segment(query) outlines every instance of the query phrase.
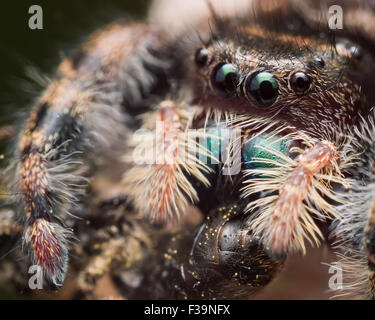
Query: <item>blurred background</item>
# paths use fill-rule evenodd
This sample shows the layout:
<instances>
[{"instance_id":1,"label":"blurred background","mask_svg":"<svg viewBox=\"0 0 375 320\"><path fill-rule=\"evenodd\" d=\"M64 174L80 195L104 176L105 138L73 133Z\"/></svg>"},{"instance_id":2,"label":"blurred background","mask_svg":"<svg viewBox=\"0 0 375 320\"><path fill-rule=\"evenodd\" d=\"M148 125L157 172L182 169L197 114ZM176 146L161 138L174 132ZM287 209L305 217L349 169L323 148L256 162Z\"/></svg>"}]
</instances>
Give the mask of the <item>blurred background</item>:
<instances>
[{"instance_id":1,"label":"blurred background","mask_svg":"<svg viewBox=\"0 0 375 320\"><path fill-rule=\"evenodd\" d=\"M22 116L22 112L26 109L41 89L36 79L31 79L27 74L31 70L35 70L37 74L45 76L53 75L54 69L62 58L91 32L114 19L123 18L142 19L145 15L149 6L149 0L114 0L102 1L78 0L50 1L40 0L36 1L26 0L19 0L15 1L5 0L1 2L0 12L1 16L0 23L0 126L15 121ZM29 7L36 4L43 8L43 30L31 30L28 26L28 21L31 16L28 12ZM0 144L0 153L4 152L4 144Z\"/></svg>"}]
</instances>

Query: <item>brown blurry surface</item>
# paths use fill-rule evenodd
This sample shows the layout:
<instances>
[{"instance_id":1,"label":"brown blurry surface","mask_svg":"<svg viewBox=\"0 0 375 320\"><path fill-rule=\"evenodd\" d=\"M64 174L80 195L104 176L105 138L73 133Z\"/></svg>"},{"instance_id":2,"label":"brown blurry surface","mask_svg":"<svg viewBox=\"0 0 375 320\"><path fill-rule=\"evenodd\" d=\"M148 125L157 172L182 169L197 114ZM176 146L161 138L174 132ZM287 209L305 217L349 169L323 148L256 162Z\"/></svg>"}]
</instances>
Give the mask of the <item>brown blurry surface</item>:
<instances>
[{"instance_id":1,"label":"brown blurry surface","mask_svg":"<svg viewBox=\"0 0 375 320\"><path fill-rule=\"evenodd\" d=\"M273 299L292 300L328 299L333 296L333 292L329 292L328 282L332 274L329 274L329 267L323 263L330 263L336 261L336 257L332 251L325 246L319 248L308 248L306 256L301 256L297 255L288 257L283 271L266 287L253 298L256 299Z\"/></svg>"}]
</instances>

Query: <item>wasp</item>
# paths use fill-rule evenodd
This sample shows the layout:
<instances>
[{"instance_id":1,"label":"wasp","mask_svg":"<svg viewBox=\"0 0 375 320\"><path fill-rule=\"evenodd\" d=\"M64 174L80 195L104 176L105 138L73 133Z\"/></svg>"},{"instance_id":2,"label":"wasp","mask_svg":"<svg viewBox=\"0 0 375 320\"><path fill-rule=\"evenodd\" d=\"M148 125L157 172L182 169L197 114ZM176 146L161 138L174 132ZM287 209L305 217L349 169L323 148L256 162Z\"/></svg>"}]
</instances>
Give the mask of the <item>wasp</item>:
<instances>
[{"instance_id":1,"label":"wasp","mask_svg":"<svg viewBox=\"0 0 375 320\"><path fill-rule=\"evenodd\" d=\"M81 292L89 292L103 274L111 273L127 298L152 298L206 299L247 298L268 284L282 269L286 256L298 253L306 254L306 242L318 246L324 241L337 251L345 268L353 273L355 282L346 286L361 297L374 298L374 232L372 172L374 153L374 37L367 25L374 25L374 8L369 4L360 5L355 1L341 1L345 26L344 30L330 30L327 25L329 0L317 7L312 1L250 1L237 3L245 8L239 13L216 8L216 2L201 2L195 9L198 14L192 20L193 28L182 28L177 19L162 19L155 8L151 17L159 23L115 22L93 34L58 65L55 77L38 98L18 137L12 165L6 170L7 186L13 196L8 201L15 209L4 218L1 232L22 234L23 247L31 256L31 263L40 267L45 280L55 288L62 287L70 267L76 275Z\"/></svg>"}]
</instances>

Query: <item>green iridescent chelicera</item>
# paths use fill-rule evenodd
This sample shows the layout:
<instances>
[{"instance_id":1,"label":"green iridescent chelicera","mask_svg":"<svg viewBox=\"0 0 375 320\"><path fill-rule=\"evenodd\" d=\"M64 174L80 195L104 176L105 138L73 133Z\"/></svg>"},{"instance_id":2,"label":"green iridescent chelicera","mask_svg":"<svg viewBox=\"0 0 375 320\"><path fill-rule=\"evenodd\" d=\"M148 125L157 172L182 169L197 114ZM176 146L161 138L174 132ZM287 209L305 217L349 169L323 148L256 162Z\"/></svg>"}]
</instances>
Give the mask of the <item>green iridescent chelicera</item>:
<instances>
[{"instance_id":1,"label":"green iridescent chelicera","mask_svg":"<svg viewBox=\"0 0 375 320\"><path fill-rule=\"evenodd\" d=\"M273 160L277 162L282 162L281 158L275 154L264 149L278 152L287 156L289 152L289 144L287 140L283 139L279 136L274 136L265 133L258 136L254 138L249 138L243 145L243 159L245 163L245 168L249 169L270 168L275 166L274 164L270 163L257 162L258 159L265 159Z\"/></svg>"},{"instance_id":2,"label":"green iridescent chelicera","mask_svg":"<svg viewBox=\"0 0 375 320\"><path fill-rule=\"evenodd\" d=\"M268 159L278 162L284 162L281 158L272 151L278 152L287 156L289 155L289 142L280 136L264 133L252 138L247 138L242 147L242 156L245 168L248 169L271 168L275 166L273 163L260 162L256 161L260 159L266 160ZM216 172L217 164L223 162L223 151L227 149L229 144L232 132L230 128L226 127L224 123L220 123L206 126L206 137L200 138L199 142L201 146L208 150L217 161L212 161L212 159L202 154L199 156L201 161L211 168ZM207 178L209 176L215 173L207 174Z\"/></svg>"},{"instance_id":3,"label":"green iridescent chelicera","mask_svg":"<svg viewBox=\"0 0 375 320\"><path fill-rule=\"evenodd\" d=\"M206 131L206 138L200 140L200 144L206 148L217 161L218 162L214 161L209 157L202 156L205 158L200 160L204 161L208 166L212 167L216 166L221 160L221 155L224 150L228 147L230 139L231 133L230 129L226 127L224 123L220 123L216 125L207 126Z\"/></svg>"}]
</instances>

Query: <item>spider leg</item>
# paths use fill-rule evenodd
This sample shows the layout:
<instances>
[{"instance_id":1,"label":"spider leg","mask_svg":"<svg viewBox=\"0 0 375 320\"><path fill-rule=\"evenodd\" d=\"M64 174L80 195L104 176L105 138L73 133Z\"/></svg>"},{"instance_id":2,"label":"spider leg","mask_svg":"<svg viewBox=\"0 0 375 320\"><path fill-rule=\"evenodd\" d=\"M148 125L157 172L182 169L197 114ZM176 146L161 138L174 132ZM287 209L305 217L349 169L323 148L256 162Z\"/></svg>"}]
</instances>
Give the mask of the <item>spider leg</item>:
<instances>
[{"instance_id":1,"label":"spider leg","mask_svg":"<svg viewBox=\"0 0 375 320\"><path fill-rule=\"evenodd\" d=\"M94 162L97 158L113 152L113 142L127 134L124 113L141 103L142 95L151 90L154 82L153 72L158 69L153 67L158 60L149 53L149 47L156 48L161 38L160 33L143 25L125 25L113 24L91 36L90 40L61 63L58 69L56 80L52 82L37 102L26 124L23 134L18 142L17 163L18 190L22 193L22 205L26 224L23 242L30 252L34 263L40 266L46 279L55 286L61 286L67 270L69 240L72 238L72 231L62 225L62 220L72 204L77 203L86 181L84 177L89 174L87 168L84 164L88 158Z\"/></svg>"},{"instance_id":2,"label":"spider leg","mask_svg":"<svg viewBox=\"0 0 375 320\"><path fill-rule=\"evenodd\" d=\"M203 172L208 172L209 168L197 158L197 154L207 154L206 150L198 144L196 140L203 132L203 130L187 131L188 126L194 114L192 111L182 109L178 104L170 100L164 100L158 107L155 113L150 114L144 124L143 130L150 129L146 133L144 130L136 140L141 142L126 159L134 165L132 169L126 172L124 179L125 186L125 193L133 199L136 209L150 216L155 222L162 222L179 218L180 214L184 212L189 201L194 202L198 200L198 195L192 183L188 180L188 176L193 176L208 187L209 183Z\"/></svg>"},{"instance_id":3,"label":"spider leg","mask_svg":"<svg viewBox=\"0 0 375 320\"><path fill-rule=\"evenodd\" d=\"M299 158L297 166L289 175L279 191L278 197L276 201L273 214L269 223L269 244L273 251L280 254L286 252L289 245L295 232L297 223L303 213L303 202L307 195L314 174L327 165L335 156L335 148L331 142L323 141L315 145L312 149L308 150ZM313 229L310 233L314 233ZM303 241L299 239L297 241Z\"/></svg>"},{"instance_id":4,"label":"spider leg","mask_svg":"<svg viewBox=\"0 0 375 320\"><path fill-rule=\"evenodd\" d=\"M275 163L275 167L251 170L247 170L247 174L253 174L245 183L243 197L247 197L258 192L264 192L264 196L259 197L248 205L248 211L255 213L249 217L249 229L262 238L264 245L277 255L283 255L289 250L300 250L305 253L305 239L319 244L319 237L324 238L312 216L322 220L328 217L333 217L337 214L327 200L332 199L337 201L334 193L329 186L329 183L335 182L345 185L345 181L341 176L337 164L338 152L335 146L329 141L320 141L306 150L300 150L301 154L295 160L285 157L279 168ZM327 174L321 174L323 168Z\"/></svg>"},{"instance_id":5,"label":"spider leg","mask_svg":"<svg viewBox=\"0 0 375 320\"><path fill-rule=\"evenodd\" d=\"M133 221L132 228L124 226L118 235L112 235L98 243L97 238L95 244L95 255L91 256L88 263L78 276L78 283L79 289L87 295L92 293L98 281L105 275L117 275L122 272L137 270L141 264L145 264L149 256L151 243L145 231L141 229L137 222ZM105 232L108 230L102 230Z\"/></svg>"},{"instance_id":6,"label":"spider leg","mask_svg":"<svg viewBox=\"0 0 375 320\"><path fill-rule=\"evenodd\" d=\"M370 284L372 297L374 297L375 295L375 215L374 200L373 202L373 206L372 206L367 225L365 229L364 239L364 243L367 250L368 263L369 273L369 282Z\"/></svg>"}]
</instances>

